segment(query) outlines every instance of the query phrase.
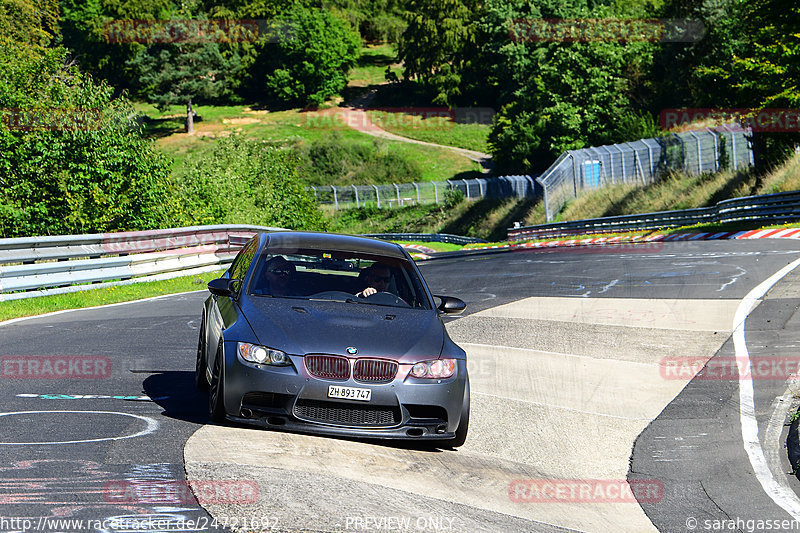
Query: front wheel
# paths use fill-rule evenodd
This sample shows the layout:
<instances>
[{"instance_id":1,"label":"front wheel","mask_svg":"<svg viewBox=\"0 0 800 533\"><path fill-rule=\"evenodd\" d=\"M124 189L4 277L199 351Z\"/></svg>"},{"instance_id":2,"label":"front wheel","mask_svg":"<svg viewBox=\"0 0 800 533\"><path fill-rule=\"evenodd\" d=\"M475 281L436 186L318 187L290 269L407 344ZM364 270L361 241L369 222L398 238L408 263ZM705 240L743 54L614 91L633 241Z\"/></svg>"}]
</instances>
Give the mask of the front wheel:
<instances>
[{"instance_id":1,"label":"front wheel","mask_svg":"<svg viewBox=\"0 0 800 533\"><path fill-rule=\"evenodd\" d=\"M223 361L224 355L222 343L220 343L215 359L209 391L209 415L212 422L221 423L226 420L226 414L224 406L224 378Z\"/></svg>"},{"instance_id":2,"label":"front wheel","mask_svg":"<svg viewBox=\"0 0 800 533\"><path fill-rule=\"evenodd\" d=\"M429 441L430 445L439 448L457 448L461 446L465 443L467 437L469 422L470 398L468 376L465 385L464 395L461 414L459 420L459 424L456 430L454 438L449 440L441 440Z\"/></svg>"},{"instance_id":3,"label":"front wheel","mask_svg":"<svg viewBox=\"0 0 800 533\"><path fill-rule=\"evenodd\" d=\"M469 422L470 399L469 396L469 381L467 377L465 388L463 405L458 428L455 433L456 434L455 438L448 442L447 445L453 448L462 446L465 442L467 437Z\"/></svg>"},{"instance_id":4,"label":"front wheel","mask_svg":"<svg viewBox=\"0 0 800 533\"><path fill-rule=\"evenodd\" d=\"M205 317L203 316L200 327L196 359L195 384L198 389L203 392L207 392L209 388L209 384L206 375L206 355L205 332Z\"/></svg>"}]
</instances>

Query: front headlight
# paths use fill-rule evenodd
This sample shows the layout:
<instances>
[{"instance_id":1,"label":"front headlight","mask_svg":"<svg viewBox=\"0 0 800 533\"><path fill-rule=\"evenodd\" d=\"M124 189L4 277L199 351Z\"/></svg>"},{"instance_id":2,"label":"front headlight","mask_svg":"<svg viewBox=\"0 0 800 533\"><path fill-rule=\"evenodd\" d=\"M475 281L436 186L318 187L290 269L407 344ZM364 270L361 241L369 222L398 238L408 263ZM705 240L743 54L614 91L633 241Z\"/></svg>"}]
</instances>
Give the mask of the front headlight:
<instances>
[{"instance_id":1,"label":"front headlight","mask_svg":"<svg viewBox=\"0 0 800 533\"><path fill-rule=\"evenodd\" d=\"M435 359L437 360L425 361L414 364L409 374L416 378L443 379L451 377L456 373L457 367L456 359Z\"/></svg>"},{"instance_id":2,"label":"front headlight","mask_svg":"<svg viewBox=\"0 0 800 533\"><path fill-rule=\"evenodd\" d=\"M288 356L282 351L271 349L263 346L240 342L238 344L238 353L244 360L252 363L263 364L278 366L286 366L290 364Z\"/></svg>"}]
</instances>

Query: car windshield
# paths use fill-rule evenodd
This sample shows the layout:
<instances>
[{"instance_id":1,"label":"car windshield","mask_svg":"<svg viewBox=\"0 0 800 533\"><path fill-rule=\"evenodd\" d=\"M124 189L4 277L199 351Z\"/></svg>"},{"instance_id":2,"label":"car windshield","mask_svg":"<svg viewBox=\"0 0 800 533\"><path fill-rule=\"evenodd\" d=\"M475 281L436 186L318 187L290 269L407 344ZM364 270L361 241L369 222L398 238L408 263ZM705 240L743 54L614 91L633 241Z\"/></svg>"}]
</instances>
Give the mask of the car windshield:
<instances>
[{"instance_id":1,"label":"car windshield","mask_svg":"<svg viewBox=\"0 0 800 533\"><path fill-rule=\"evenodd\" d=\"M422 281L409 260L363 253L310 249L296 250L270 249L264 251L259 258L248 287L248 293L252 295L317 300L330 300L353 304L362 304L421 309L432 309Z\"/></svg>"}]
</instances>

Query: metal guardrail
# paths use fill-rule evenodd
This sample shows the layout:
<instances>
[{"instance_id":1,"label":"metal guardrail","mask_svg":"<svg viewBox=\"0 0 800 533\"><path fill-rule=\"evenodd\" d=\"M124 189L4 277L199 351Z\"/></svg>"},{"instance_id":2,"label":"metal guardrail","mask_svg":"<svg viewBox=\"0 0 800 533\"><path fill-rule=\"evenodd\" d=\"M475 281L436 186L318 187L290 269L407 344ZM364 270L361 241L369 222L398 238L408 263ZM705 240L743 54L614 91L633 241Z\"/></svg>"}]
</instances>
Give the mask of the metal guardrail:
<instances>
[{"instance_id":1,"label":"metal guardrail","mask_svg":"<svg viewBox=\"0 0 800 533\"><path fill-rule=\"evenodd\" d=\"M796 220L800 220L800 191L737 198L722 201L712 207L600 218L513 228L508 228L508 240L513 241L580 234L670 228L709 223L722 223L742 221L766 221L777 224Z\"/></svg>"},{"instance_id":2,"label":"metal guardrail","mask_svg":"<svg viewBox=\"0 0 800 533\"><path fill-rule=\"evenodd\" d=\"M423 242L439 242L456 244L461 245L477 243L486 243L487 241L481 239L448 234L432 234L410 233L387 233L383 234L366 234L363 236L386 240L414 241Z\"/></svg>"},{"instance_id":3,"label":"metal guardrail","mask_svg":"<svg viewBox=\"0 0 800 533\"><path fill-rule=\"evenodd\" d=\"M281 228L244 225L218 225L143 231L82 235L50 236L0 239L0 301L12 300L113 286L189 275L216 270L231 262L240 248L258 231L285 231ZM483 241L474 238L443 234L392 233L367 235L386 240L409 240L463 244Z\"/></svg>"},{"instance_id":4,"label":"metal guardrail","mask_svg":"<svg viewBox=\"0 0 800 533\"><path fill-rule=\"evenodd\" d=\"M217 225L158 230L82 235L33 237L0 239L0 301L92 289L101 287L182 276L214 270L231 261L245 240L258 231L273 231L282 229L247 225Z\"/></svg>"}]
</instances>

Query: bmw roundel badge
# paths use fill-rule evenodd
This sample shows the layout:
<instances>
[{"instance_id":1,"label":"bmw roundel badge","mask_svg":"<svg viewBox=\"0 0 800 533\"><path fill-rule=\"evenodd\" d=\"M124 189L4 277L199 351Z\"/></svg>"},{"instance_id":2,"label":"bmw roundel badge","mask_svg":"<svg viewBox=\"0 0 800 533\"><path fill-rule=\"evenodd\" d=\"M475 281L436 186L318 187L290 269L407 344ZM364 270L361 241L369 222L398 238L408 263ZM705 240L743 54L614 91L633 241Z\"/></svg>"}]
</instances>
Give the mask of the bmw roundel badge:
<instances>
[{"instance_id":1,"label":"bmw roundel badge","mask_svg":"<svg viewBox=\"0 0 800 533\"><path fill-rule=\"evenodd\" d=\"M347 347L346 350L348 354L352 355L356 355L358 352L357 348L353 347Z\"/></svg>"}]
</instances>

